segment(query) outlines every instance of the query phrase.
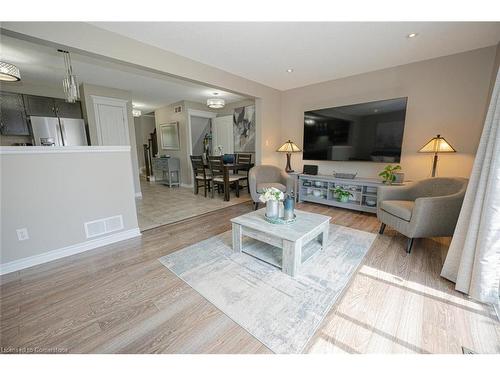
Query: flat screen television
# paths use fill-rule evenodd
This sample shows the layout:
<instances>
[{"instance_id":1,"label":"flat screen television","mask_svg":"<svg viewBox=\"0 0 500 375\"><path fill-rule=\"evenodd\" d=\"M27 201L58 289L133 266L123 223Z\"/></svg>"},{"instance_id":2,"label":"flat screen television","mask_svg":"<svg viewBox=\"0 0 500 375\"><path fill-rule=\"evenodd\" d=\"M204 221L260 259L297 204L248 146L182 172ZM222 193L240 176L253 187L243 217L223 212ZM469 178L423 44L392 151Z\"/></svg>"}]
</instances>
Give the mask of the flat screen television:
<instances>
[{"instance_id":1,"label":"flat screen television","mask_svg":"<svg viewBox=\"0 0 500 375\"><path fill-rule=\"evenodd\" d=\"M397 98L393 99L308 111L304 113L304 133L303 160L360 161L395 163L400 162L406 111L407 98Z\"/></svg>"}]
</instances>

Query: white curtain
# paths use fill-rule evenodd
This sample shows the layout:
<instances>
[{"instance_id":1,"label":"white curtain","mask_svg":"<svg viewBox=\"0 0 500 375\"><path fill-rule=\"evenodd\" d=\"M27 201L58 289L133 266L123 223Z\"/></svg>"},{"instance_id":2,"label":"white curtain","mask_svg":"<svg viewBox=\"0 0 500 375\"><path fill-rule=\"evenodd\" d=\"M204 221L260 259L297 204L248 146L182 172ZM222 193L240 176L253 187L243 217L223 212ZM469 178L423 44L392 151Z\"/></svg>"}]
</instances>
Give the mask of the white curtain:
<instances>
[{"instance_id":1,"label":"white curtain","mask_svg":"<svg viewBox=\"0 0 500 375\"><path fill-rule=\"evenodd\" d=\"M482 302L494 304L499 303L500 257L500 69L497 73L496 80L482 134L463 204L454 234L441 274L444 277L456 283L456 289Z\"/></svg>"}]
</instances>

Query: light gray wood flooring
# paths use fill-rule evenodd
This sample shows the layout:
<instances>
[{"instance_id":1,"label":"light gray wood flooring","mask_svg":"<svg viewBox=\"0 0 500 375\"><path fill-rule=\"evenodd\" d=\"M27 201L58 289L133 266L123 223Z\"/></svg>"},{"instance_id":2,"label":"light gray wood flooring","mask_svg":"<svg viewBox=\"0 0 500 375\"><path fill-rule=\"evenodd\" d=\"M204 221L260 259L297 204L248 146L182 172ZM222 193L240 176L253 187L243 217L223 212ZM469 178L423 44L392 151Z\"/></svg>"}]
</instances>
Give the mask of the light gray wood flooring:
<instances>
[{"instance_id":1,"label":"light gray wood flooring","mask_svg":"<svg viewBox=\"0 0 500 375\"><path fill-rule=\"evenodd\" d=\"M230 219L251 210L251 203L247 202L144 232L142 237L126 241L7 275L1 278L0 297L0 346L11 350L33 348L46 352L57 351L77 353L269 353L268 349L159 263L157 258L230 229ZM385 234L378 237L341 299L331 310L306 348L306 353L461 353L461 345L480 353L500 353L500 327L490 308L475 302L455 291L452 283L438 276L449 244L449 239L430 239L416 240L411 255L405 253L406 239L388 228ZM312 204L300 204L300 209L332 216L333 223L376 233L379 223L374 215Z\"/></svg>"}]
</instances>

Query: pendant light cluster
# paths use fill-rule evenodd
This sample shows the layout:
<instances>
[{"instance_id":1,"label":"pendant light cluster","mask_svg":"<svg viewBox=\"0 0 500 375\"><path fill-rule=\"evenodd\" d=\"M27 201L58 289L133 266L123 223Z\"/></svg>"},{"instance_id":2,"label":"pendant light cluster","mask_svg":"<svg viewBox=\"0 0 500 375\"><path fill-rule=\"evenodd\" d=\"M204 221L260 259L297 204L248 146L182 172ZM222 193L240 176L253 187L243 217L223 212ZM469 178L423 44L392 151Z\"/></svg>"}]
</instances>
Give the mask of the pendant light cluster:
<instances>
[{"instance_id":1,"label":"pendant light cluster","mask_svg":"<svg viewBox=\"0 0 500 375\"><path fill-rule=\"evenodd\" d=\"M80 96L77 78L72 69L71 59L70 52L62 50L58 50L61 54L62 52L64 60L66 77L63 80L63 88L66 95L66 101L69 103L73 103L79 100Z\"/></svg>"}]
</instances>

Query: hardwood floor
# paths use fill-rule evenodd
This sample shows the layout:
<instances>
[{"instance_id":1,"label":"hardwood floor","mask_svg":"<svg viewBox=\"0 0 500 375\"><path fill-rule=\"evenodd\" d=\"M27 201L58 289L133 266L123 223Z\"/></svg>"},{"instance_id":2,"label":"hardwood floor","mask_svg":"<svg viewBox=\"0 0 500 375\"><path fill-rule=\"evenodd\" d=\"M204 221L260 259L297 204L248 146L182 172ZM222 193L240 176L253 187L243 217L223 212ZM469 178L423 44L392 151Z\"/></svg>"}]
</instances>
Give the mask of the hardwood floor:
<instances>
[{"instance_id":1,"label":"hardwood floor","mask_svg":"<svg viewBox=\"0 0 500 375\"><path fill-rule=\"evenodd\" d=\"M2 352L17 351L92 353L271 353L268 349L159 263L157 258L230 229L229 219L251 210L249 202L144 232L142 238L130 240L49 263L2 277L0 289L0 344ZM389 352L428 353L461 353L461 345L481 353L500 352L500 326L490 309L465 297L453 289L453 284L441 278L439 273L449 243L448 239L425 239L415 241L411 256L405 253L405 238L388 228L383 236L379 236L339 302L331 310L306 348L306 352L384 353ZM310 204L302 204L298 208L332 216L331 222L375 233L380 225L374 215Z\"/></svg>"},{"instance_id":2,"label":"hardwood floor","mask_svg":"<svg viewBox=\"0 0 500 375\"><path fill-rule=\"evenodd\" d=\"M210 212L244 202L249 201L251 198L245 187L240 190L240 197L236 197L234 191L231 191L230 197L230 201L223 201L224 195L216 193L214 198L210 198L210 194L205 198L203 188L199 188L199 193L195 195L192 188L180 187L173 187L171 188L160 183L148 182L141 176L141 183L142 199L136 199L136 203L139 227L142 231L196 216Z\"/></svg>"}]
</instances>

